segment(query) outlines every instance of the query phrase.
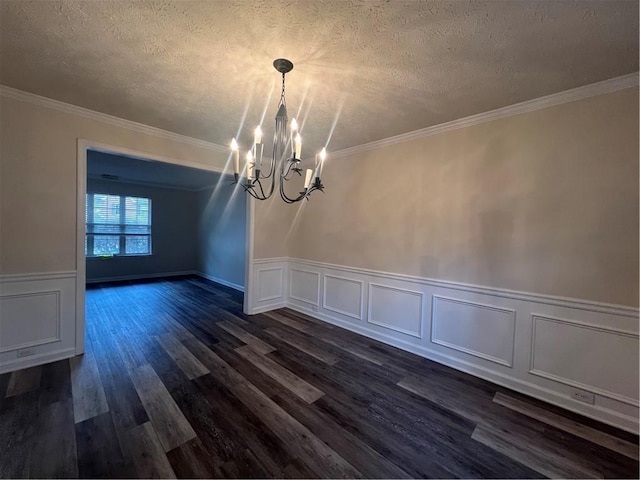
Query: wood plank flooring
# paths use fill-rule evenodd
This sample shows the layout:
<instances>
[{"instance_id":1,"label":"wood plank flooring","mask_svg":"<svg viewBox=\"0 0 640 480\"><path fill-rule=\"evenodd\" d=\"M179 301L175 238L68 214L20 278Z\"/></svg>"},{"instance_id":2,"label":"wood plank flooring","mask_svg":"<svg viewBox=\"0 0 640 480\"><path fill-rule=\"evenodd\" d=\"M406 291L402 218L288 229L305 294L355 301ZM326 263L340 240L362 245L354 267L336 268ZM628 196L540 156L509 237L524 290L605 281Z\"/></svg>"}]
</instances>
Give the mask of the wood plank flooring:
<instances>
[{"instance_id":1,"label":"wood plank flooring","mask_svg":"<svg viewBox=\"0 0 640 480\"><path fill-rule=\"evenodd\" d=\"M408 353L286 309L253 316L242 314L242 293L192 276L163 280L97 285L87 289L87 351L83 356L0 376L0 478L483 478L638 478L638 437L519 394Z\"/></svg>"}]
</instances>

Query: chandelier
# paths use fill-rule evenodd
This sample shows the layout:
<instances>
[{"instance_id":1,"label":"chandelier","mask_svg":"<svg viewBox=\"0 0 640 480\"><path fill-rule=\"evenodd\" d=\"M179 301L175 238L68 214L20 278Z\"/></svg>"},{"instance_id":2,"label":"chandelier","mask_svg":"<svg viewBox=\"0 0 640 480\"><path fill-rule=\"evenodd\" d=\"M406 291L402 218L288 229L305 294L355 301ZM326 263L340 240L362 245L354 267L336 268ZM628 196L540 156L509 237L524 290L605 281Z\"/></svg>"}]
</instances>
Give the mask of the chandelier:
<instances>
[{"instance_id":1,"label":"chandelier","mask_svg":"<svg viewBox=\"0 0 640 480\"><path fill-rule=\"evenodd\" d=\"M255 129L253 146L246 152L246 182L241 184L245 191L253 197L259 200L265 200L271 197L275 189L277 179L280 196L285 203L295 203L305 199L309 199L310 194L316 190L323 191L324 186L321 181L321 177L327 149L322 149L315 157L314 169L306 169L303 190L296 195L290 197L285 191L285 184L294 172L302 176L301 162L302 140L295 117L292 119L289 132L287 128L288 120L285 95L285 74L293 70L293 63L286 59L281 58L274 60L273 65L276 70L282 74L282 88L276 116L272 156L265 160L263 156L264 145L262 141L262 131L260 125ZM240 149L237 141L233 137L231 144L234 166L234 175L235 183L240 182L240 167L239 163Z\"/></svg>"}]
</instances>

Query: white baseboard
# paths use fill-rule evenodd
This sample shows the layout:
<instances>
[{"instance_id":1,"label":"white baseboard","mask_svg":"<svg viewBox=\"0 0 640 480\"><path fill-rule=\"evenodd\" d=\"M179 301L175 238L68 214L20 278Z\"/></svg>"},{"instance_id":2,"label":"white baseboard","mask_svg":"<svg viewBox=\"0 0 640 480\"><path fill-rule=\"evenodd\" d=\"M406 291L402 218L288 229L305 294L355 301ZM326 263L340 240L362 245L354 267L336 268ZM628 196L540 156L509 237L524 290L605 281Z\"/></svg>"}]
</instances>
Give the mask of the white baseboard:
<instances>
[{"instance_id":1,"label":"white baseboard","mask_svg":"<svg viewBox=\"0 0 640 480\"><path fill-rule=\"evenodd\" d=\"M32 367L70 358L76 355L76 348L69 348L61 350L26 357L18 358L0 364L0 374L1 374Z\"/></svg>"},{"instance_id":2,"label":"white baseboard","mask_svg":"<svg viewBox=\"0 0 640 480\"><path fill-rule=\"evenodd\" d=\"M150 279L167 277L191 275L200 275L195 271L191 270L189 271L165 272L148 274L132 275L106 277L86 279L87 284L101 283L123 281L128 281Z\"/></svg>"},{"instance_id":3,"label":"white baseboard","mask_svg":"<svg viewBox=\"0 0 640 480\"><path fill-rule=\"evenodd\" d=\"M253 280L257 292L275 292L273 296L254 294L252 314L286 306L316 318L575 412L634 433L638 433L638 308L631 307L417 277L291 258L275 258L256 261ZM593 394L594 404L580 403L574 395L581 392Z\"/></svg>"},{"instance_id":4,"label":"white baseboard","mask_svg":"<svg viewBox=\"0 0 640 480\"><path fill-rule=\"evenodd\" d=\"M280 302L276 303L264 305L261 305L255 308L253 308L249 314L253 315L269 311L287 307L288 305L284 302Z\"/></svg>"},{"instance_id":5,"label":"white baseboard","mask_svg":"<svg viewBox=\"0 0 640 480\"><path fill-rule=\"evenodd\" d=\"M245 290L244 286L230 282L226 280L210 275L197 271L199 272L193 272L197 275L214 282L232 288L241 292L244 292Z\"/></svg>"}]
</instances>

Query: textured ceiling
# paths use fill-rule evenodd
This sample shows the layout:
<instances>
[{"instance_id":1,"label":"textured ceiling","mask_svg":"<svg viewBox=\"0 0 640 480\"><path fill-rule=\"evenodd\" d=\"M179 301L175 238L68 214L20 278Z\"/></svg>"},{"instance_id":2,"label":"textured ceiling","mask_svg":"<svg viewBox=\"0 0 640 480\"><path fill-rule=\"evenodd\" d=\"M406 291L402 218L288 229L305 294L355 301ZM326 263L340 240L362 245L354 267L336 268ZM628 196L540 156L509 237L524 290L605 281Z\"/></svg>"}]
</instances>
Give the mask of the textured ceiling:
<instances>
[{"instance_id":1,"label":"textured ceiling","mask_svg":"<svg viewBox=\"0 0 640 480\"><path fill-rule=\"evenodd\" d=\"M303 154L322 147L330 137L329 151L346 148L632 72L638 71L638 1L589 1L388 1L348 0L280 1L52 1L0 0L0 83L8 86L218 144L227 144L246 120L240 138L246 144L266 108L264 131L270 136L279 92L279 75L272 67L273 58L291 58L296 67L287 77L287 101L290 115L305 119Z\"/></svg>"}]
</instances>

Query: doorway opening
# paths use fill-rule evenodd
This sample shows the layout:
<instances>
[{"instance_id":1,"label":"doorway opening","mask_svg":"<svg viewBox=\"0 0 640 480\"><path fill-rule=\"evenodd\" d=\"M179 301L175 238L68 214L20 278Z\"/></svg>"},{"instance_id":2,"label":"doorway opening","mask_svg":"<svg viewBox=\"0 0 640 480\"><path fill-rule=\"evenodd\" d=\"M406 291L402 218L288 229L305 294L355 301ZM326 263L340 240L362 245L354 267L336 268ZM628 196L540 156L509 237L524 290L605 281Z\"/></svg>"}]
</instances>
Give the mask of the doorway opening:
<instances>
[{"instance_id":1,"label":"doorway opening","mask_svg":"<svg viewBox=\"0 0 640 480\"><path fill-rule=\"evenodd\" d=\"M232 185L229 176L215 168L104 145L98 145L82 140L78 143L78 215L77 264L78 268L76 354L84 353L86 286L98 283L142 281L158 278L189 276L214 282L236 291L236 297L247 291L251 241L250 231L252 210L244 192ZM247 296L241 297L241 306L246 310Z\"/></svg>"}]
</instances>

